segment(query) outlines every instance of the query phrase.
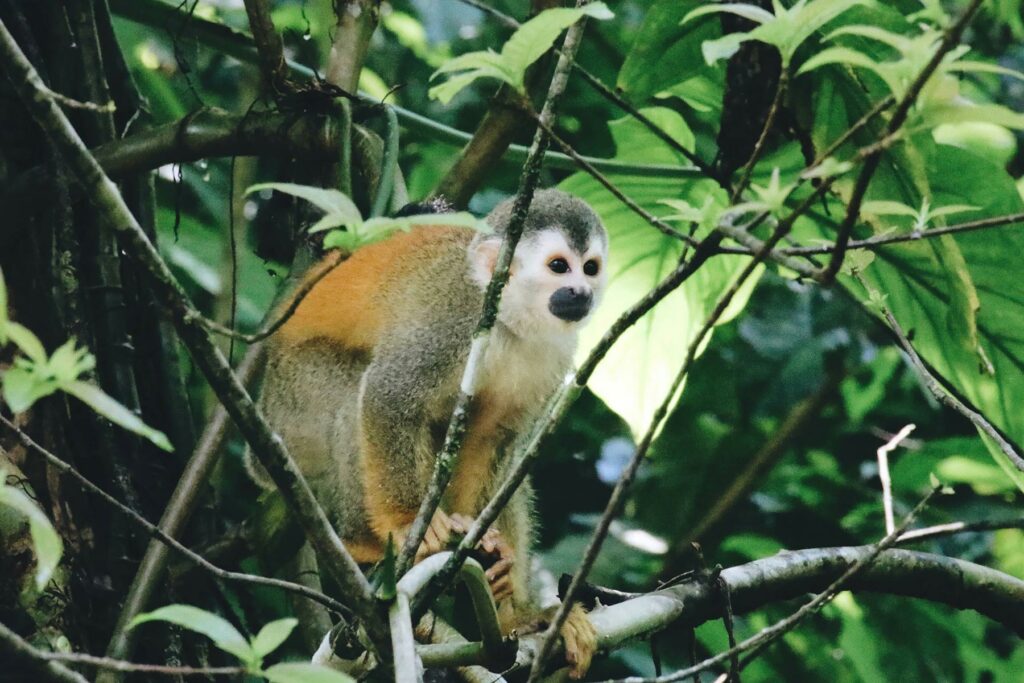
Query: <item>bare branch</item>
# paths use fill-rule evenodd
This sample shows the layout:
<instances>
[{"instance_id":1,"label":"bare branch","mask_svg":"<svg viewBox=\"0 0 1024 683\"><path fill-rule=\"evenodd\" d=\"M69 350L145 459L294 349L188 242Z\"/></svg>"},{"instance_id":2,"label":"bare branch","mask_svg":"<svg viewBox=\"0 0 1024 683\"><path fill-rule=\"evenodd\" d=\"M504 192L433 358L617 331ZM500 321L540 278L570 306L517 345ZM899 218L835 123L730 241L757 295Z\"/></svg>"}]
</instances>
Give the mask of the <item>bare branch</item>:
<instances>
[{"instance_id":1,"label":"bare branch","mask_svg":"<svg viewBox=\"0 0 1024 683\"><path fill-rule=\"evenodd\" d=\"M1024 518L1005 520L987 520L975 522L955 522L911 530L904 533L898 538L898 544L903 544L922 541L956 534L992 531L1007 529L1019 529L1024 530Z\"/></svg>"},{"instance_id":2,"label":"bare branch","mask_svg":"<svg viewBox=\"0 0 1024 683\"><path fill-rule=\"evenodd\" d=\"M0 622L0 653L4 653L5 671L23 672L33 676L32 681L51 681L55 683L87 683L85 678L58 663L47 661L43 653L39 651L6 626Z\"/></svg>"},{"instance_id":3,"label":"bare branch","mask_svg":"<svg viewBox=\"0 0 1024 683\"><path fill-rule=\"evenodd\" d=\"M173 666L131 662L123 660L78 653L47 652L40 654L43 659L52 662L63 662L81 664L104 670L131 673L144 673L167 676L238 676L246 673L245 668L236 666L207 667Z\"/></svg>"},{"instance_id":4,"label":"bare branch","mask_svg":"<svg viewBox=\"0 0 1024 683\"><path fill-rule=\"evenodd\" d=\"M165 545L173 549L191 562L201 567L213 575L225 580L277 588L304 596L339 612L346 612L347 608L334 599L296 583L244 573L228 571L214 565L173 538L129 507L119 501L83 475L68 463L40 445L4 416L0 415L0 423L14 433L23 446L40 455L55 469L72 477L84 488L114 507Z\"/></svg>"},{"instance_id":5,"label":"bare branch","mask_svg":"<svg viewBox=\"0 0 1024 683\"><path fill-rule=\"evenodd\" d=\"M816 595L792 614L728 650L706 659L695 666L671 674L650 679L638 677L624 679L619 683L666 683L683 679L727 661L737 653L751 651L741 663L740 668L744 667L762 650L799 625L804 619L818 611L829 602L859 573L874 562L882 552L895 544L898 538L939 490L938 486L922 499L901 523L899 527L872 546L824 590Z\"/></svg>"},{"instance_id":6,"label":"bare branch","mask_svg":"<svg viewBox=\"0 0 1024 683\"><path fill-rule=\"evenodd\" d=\"M851 240L847 246L847 250L860 249L874 250L882 246L934 238L943 235L969 232L991 228L1016 225L1024 222L1024 212L988 218L953 225L901 234L880 235L862 240ZM780 254L804 256L833 253L836 249L835 243L818 246L804 246L784 248L778 250Z\"/></svg>"},{"instance_id":7,"label":"bare branch","mask_svg":"<svg viewBox=\"0 0 1024 683\"><path fill-rule=\"evenodd\" d=\"M882 485L883 505L886 533L891 535L895 529L891 481L889 469L888 454L897 448L902 441L906 439L917 426L913 424L908 424L884 444L876 450L877 459L879 468L879 477Z\"/></svg>"}]
</instances>

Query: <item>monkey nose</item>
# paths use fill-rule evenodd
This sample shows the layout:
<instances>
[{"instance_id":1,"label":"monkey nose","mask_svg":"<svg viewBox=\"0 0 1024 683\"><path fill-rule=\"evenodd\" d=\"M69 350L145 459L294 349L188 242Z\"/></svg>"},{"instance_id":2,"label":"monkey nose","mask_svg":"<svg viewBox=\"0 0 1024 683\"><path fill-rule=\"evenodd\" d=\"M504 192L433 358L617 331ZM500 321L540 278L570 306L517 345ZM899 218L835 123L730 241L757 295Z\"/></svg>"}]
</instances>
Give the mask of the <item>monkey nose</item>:
<instances>
[{"instance_id":1,"label":"monkey nose","mask_svg":"<svg viewBox=\"0 0 1024 683\"><path fill-rule=\"evenodd\" d=\"M584 318L589 312L592 302L592 293L588 288L568 287L562 287L552 294L549 301L549 309L551 313L560 319L570 322L576 322Z\"/></svg>"}]
</instances>

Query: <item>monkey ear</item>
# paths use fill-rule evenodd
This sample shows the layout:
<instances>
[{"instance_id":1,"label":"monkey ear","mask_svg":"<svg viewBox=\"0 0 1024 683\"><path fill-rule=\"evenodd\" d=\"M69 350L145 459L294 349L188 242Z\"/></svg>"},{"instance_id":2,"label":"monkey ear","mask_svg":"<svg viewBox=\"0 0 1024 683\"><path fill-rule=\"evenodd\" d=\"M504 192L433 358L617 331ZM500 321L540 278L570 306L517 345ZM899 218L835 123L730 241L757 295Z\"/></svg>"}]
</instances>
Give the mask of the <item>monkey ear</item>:
<instances>
[{"instance_id":1,"label":"monkey ear","mask_svg":"<svg viewBox=\"0 0 1024 683\"><path fill-rule=\"evenodd\" d=\"M474 280L482 287L486 287L494 273L501 244L501 239L489 238L474 241L469 248L468 253L471 274Z\"/></svg>"}]
</instances>

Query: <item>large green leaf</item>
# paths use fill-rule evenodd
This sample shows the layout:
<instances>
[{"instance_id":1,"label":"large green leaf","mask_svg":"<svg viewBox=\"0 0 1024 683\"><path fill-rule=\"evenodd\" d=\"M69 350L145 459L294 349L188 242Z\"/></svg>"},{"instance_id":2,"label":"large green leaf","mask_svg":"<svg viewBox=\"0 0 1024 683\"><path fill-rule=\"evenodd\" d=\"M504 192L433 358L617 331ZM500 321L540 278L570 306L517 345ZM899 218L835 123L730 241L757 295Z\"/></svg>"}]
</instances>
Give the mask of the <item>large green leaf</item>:
<instances>
[{"instance_id":1,"label":"large green leaf","mask_svg":"<svg viewBox=\"0 0 1024 683\"><path fill-rule=\"evenodd\" d=\"M925 360L963 396L1018 444L1024 442L1024 424L1016 407L1024 396L1024 279L1008 277L1006 256L1024 250L1024 233L1017 227L1008 227L893 245L877 251L877 258L863 272L871 287L887 295L886 302ZM985 159L955 147L934 144L929 134L918 134L904 147L887 152L867 195L874 200L896 201L918 207L927 199L931 206L971 205L979 208L969 214L972 220L1024 211L1012 178L1002 168ZM883 92L864 92L863 86L836 69L816 86L816 144L823 147L869 108L869 98L884 96ZM868 218L856 229L860 237L884 231L909 231L914 219L907 217ZM1024 476L990 443L992 454L1015 483L1024 490ZM845 284L863 300L870 301L870 293L848 279ZM869 143L878 132L868 131L855 144ZM810 229L830 238L832 231L819 224Z\"/></svg>"},{"instance_id":2,"label":"large green leaf","mask_svg":"<svg viewBox=\"0 0 1024 683\"><path fill-rule=\"evenodd\" d=\"M261 673L272 683L352 683L353 679L348 675L341 672L311 663L291 662L273 665Z\"/></svg>"},{"instance_id":3,"label":"large green leaf","mask_svg":"<svg viewBox=\"0 0 1024 683\"><path fill-rule=\"evenodd\" d=\"M591 389L629 424L635 435L646 430L654 410L663 401L693 339L719 297L747 262L745 257L715 257L622 336L589 380ZM676 267L682 251L681 243L656 231L589 176L577 173L559 186L587 201L600 216L610 234L609 283L606 296L584 333L579 349L585 354L619 315L632 305ZM655 215L673 213L658 202L665 199L685 199L695 206L702 206L707 198L721 193L711 181L699 181L684 187L674 180L616 177L613 181L629 196ZM678 156L637 122L624 118L611 125L620 161L644 159L650 163L680 163ZM665 109L651 109L644 112L686 145L691 144L692 136L679 115ZM752 277L720 324L740 311L758 277Z\"/></svg>"},{"instance_id":4,"label":"large green leaf","mask_svg":"<svg viewBox=\"0 0 1024 683\"><path fill-rule=\"evenodd\" d=\"M616 85L635 101L641 102L664 89L682 82L695 75L703 66L701 44L719 34L719 22L712 19L691 22L681 25L682 18L690 11L703 4L697 0L658 0L645 13L643 23L619 73Z\"/></svg>"},{"instance_id":5,"label":"large green leaf","mask_svg":"<svg viewBox=\"0 0 1024 683\"><path fill-rule=\"evenodd\" d=\"M139 435L147 439L160 448L166 451L172 451L173 447L165 434L147 425L140 417L96 386L85 382L76 380L68 383L60 388L85 403L102 416L121 427Z\"/></svg>"}]
</instances>

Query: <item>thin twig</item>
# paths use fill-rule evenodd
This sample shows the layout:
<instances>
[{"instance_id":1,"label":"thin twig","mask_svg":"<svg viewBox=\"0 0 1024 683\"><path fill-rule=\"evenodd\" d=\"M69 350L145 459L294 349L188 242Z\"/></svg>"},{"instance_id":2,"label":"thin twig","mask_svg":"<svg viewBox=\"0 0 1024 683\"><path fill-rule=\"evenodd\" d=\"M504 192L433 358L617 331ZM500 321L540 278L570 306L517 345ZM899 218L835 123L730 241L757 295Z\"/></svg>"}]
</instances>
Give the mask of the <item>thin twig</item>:
<instances>
[{"instance_id":1,"label":"thin twig","mask_svg":"<svg viewBox=\"0 0 1024 683\"><path fill-rule=\"evenodd\" d=\"M905 352L927 388L938 401L969 419L976 428L992 439L1014 467L1024 473L1024 459L1016 447L979 412L968 406L943 386L927 366L915 349L901 326L889 308L883 305L880 310L889 327L896 337L900 346ZM863 277L858 276L858 280L868 289L873 290Z\"/></svg>"},{"instance_id":2,"label":"thin twig","mask_svg":"<svg viewBox=\"0 0 1024 683\"><path fill-rule=\"evenodd\" d=\"M10 672L19 672L31 675L31 681L52 681L56 683L88 683L84 677L59 663L46 660L44 653L38 650L2 623L0 623L0 652L3 656L5 673Z\"/></svg>"},{"instance_id":3,"label":"thin twig","mask_svg":"<svg viewBox=\"0 0 1024 683\"><path fill-rule=\"evenodd\" d=\"M898 234L880 235L862 240L851 240L847 246L847 250L862 249L873 250L885 245L915 241L934 238L942 235L963 233L997 227L1010 226L1024 222L1024 212L988 218L947 226ZM816 246L801 246L778 249L781 254L798 256L817 255L832 253L837 249L835 243Z\"/></svg>"},{"instance_id":4,"label":"thin twig","mask_svg":"<svg viewBox=\"0 0 1024 683\"><path fill-rule=\"evenodd\" d=\"M888 454L897 448L902 441L917 427L913 424L909 424L904 427L884 444L876 450L880 479L882 488L883 506L886 534L892 534L895 529L895 523L893 507L892 490L888 459Z\"/></svg>"},{"instance_id":5,"label":"thin twig","mask_svg":"<svg viewBox=\"0 0 1024 683\"><path fill-rule=\"evenodd\" d=\"M1007 529L1019 529L1024 530L1024 517L1016 519L1006 520L986 520L975 522L965 522L961 521L921 528L908 531L900 535L898 544L924 541L956 534L992 531Z\"/></svg>"},{"instance_id":6,"label":"thin twig","mask_svg":"<svg viewBox=\"0 0 1024 683\"><path fill-rule=\"evenodd\" d=\"M348 258L348 254L337 250L333 258L320 261L311 274L303 279L293 295L289 299L287 304L276 318L262 326L260 330L252 333L241 333L204 316L199 317L199 322L209 331L216 334L233 338L251 344L262 341L275 333L290 319L306 297L319 282Z\"/></svg>"},{"instance_id":7,"label":"thin twig","mask_svg":"<svg viewBox=\"0 0 1024 683\"><path fill-rule=\"evenodd\" d=\"M173 666L131 662L123 660L80 653L45 652L40 654L42 658L48 661L82 664L106 670L134 673L144 673L169 676L218 676L229 675L236 676L246 673L245 668L236 666L207 667Z\"/></svg>"},{"instance_id":8,"label":"thin twig","mask_svg":"<svg viewBox=\"0 0 1024 683\"><path fill-rule=\"evenodd\" d=\"M748 186L753 170L761 156L765 144L781 108L788 84L788 70L783 66L779 79L774 97L769 109L764 126L756 142L750 158L744 166L740 181L734 186L730 196L730 203L736 203Z\"/></svg>"},{"instance_id":9,"label":"thin twig","mask_svg":"<svg viewBox=\"0 0 1024 683\"><path fill-rule=\"evenodd\" d=\"M461 380L459 396L451 416L442 448L437 457L430 485L404 543L397 561L397 570L400 574L407 568L423 540L429 523L439 504L450 477L468 425L470 403L476 391L483 358L486 354L501 298L502 291L509 278L512 258L523 229L530 203L539 179L539 174L548 142L548 137L542 126L538 126L520 180L512 211L493 274L485 294L482 316L475 330L467 364ZM556 105L566 87L572 59L581 41L586 22L585 15L568 29L563 44L563 51L556 66L540 116L540 121L548 125L554 120Z\"/></svg>"},{"instance_id":10,"label":"thin twig","mask_svg":"<svg viewBox=\"0 0 1024 683\"><path fill-rule=\"evenodd\" d=\"M973 16L981 5L982 0L972 0L960 18L945 31L943 38L935 53L910 86L896 108L885 130L886 136L894 136L906 120L912 108L925 85L942 62L946 55L959 44L962 33ZM822 284L830 284L841 268L854 226L859 218L861 206L874 173L880 163L882 148L867 156L851 195L843 221L839 227L834 251L828 265L819 274L817 278Z\"/></svg>"},{"instance_id":11,"label":"thin twig","mask_svg":"<svg viewBox=\"0 0 1024 683\"><path fill-rule=\"evenodd\" d=\"M72 477L84 488L96 495L115 508L160 541L180 554L185 558L217 577L225 580L277 588L304 596L338 612L347 613L347 608L336 600L299 584L277 579L250 574L225 570L215 565L168 535L128 506L122 503L83 475L71 465L57 456L35 441L27 434L4 416L0 415L0 422L16 436L22 445L41 456L55 469Z\"/></svg>"}]
</instances>

